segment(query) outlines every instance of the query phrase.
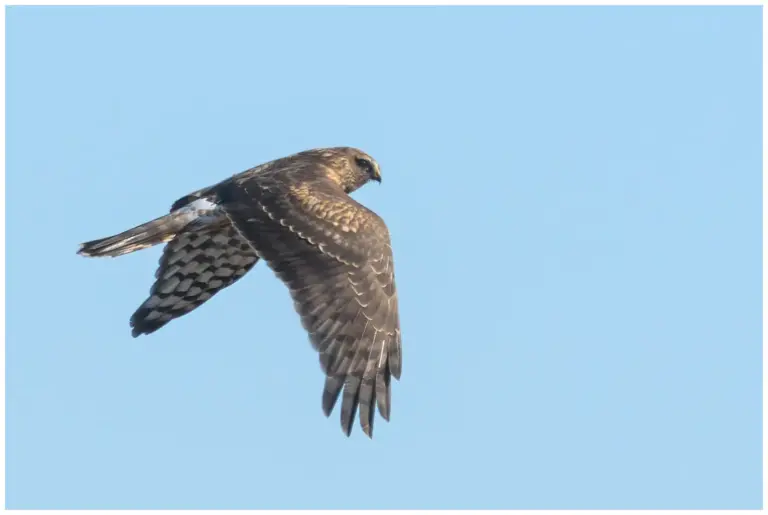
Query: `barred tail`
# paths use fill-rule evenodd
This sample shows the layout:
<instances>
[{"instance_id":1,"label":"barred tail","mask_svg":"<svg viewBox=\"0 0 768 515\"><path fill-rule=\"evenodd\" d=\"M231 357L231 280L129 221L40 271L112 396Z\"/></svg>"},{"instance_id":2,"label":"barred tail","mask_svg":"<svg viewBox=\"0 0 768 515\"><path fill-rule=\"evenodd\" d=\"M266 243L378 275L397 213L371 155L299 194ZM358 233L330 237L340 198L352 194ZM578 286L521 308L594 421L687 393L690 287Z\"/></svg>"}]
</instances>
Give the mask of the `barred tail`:
<instances>
[{"instance_id":1,"label":"barred tail","mask_svg":"<svg viewBox=\"0 0 768 515\"><path fill-rule=\"evenodd\" d=\"M87 257L115 257L147 248L170 240L190 223L197 218L197 214L190 210L182 208L169 214L138 226L116 235L105 238L82 243L77 253Z\"/></svg>"}]
</instances>

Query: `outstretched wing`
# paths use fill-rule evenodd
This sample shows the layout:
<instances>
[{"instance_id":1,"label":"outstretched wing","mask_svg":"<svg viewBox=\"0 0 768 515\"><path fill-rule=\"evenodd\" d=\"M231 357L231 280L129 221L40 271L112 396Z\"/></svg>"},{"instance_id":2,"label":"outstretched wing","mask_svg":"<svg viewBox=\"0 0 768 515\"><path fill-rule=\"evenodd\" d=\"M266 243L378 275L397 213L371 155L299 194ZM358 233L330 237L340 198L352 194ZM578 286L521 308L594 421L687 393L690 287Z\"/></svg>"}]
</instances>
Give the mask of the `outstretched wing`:
<instances>
[{"instance_id":1,"label":"outstretched wing","mask_svg":"<svg viewBox=\"0 0 768 515\"><path fill-rule=\"evenodd\" d=\"M237 228L288 287L314 348L318 351L322 369L326 375L322 404L326 416L330 415L338 399L342 394L341 417L342 430L349 436L358 405L361 425L368 437L372 435L375 403L382 417L389 420L391 403L390 382L392 376L399 380L401 369L401 344L392 252L387 228L381 219L339 190L337 186L321 181L312 185L285 185L256 178L247 182L229 184L222 207Z\"/></svg>"},{"instance_id":2,"label":"outstretched wing","mask_svg":"<svg viewBox=\"0 0 768 515\"><path fill-rule=\"evenodd\" d=\"M163 252L155 275L156 279L149 296L133 315L130 320L133 336L152 333L172 320L190 312L205 302L218 292L234 283L249 271L259 259L247 241L242 238L225 216L219 219L202 226L191 225L168 242ZM177 201L170 210L173 211L199 198L193 194Z\"/></svg>"}]
</instances>

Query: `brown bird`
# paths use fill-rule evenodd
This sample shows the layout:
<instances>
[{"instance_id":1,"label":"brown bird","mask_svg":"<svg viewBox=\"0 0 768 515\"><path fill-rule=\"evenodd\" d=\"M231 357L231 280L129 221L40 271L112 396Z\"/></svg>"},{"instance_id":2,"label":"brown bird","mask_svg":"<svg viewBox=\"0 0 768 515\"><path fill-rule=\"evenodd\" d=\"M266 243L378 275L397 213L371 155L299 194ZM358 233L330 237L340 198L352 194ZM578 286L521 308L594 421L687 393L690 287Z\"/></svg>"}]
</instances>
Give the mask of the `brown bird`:
<instances>
[{"instance_id":1,"label":"brown bird","mask_svg":"<svg viewBox=\"0 0 768 515\"><path fill-rule=\"evenodd\" d=\"M388 229L381 218L348 195L371 180L381 182L380 167L373 158L356 148L340 147L309 150L256 166L219 183L184 196L173 204L170 213L117 235L81 244L78 254L91 257L118 256L167 242L149 296L131 317L132 336L152 333L174 319L187 314L242 277L262 258L287 286L326 376L321 405L326 416L330 415L342 391L341 422L343 431L349 436L358 405L360 423L366 435L372 436L375 403L383 419L390 419L391 377L399 379L401 371L401 340L392 253Z\"/></svg>"}]
</instances>

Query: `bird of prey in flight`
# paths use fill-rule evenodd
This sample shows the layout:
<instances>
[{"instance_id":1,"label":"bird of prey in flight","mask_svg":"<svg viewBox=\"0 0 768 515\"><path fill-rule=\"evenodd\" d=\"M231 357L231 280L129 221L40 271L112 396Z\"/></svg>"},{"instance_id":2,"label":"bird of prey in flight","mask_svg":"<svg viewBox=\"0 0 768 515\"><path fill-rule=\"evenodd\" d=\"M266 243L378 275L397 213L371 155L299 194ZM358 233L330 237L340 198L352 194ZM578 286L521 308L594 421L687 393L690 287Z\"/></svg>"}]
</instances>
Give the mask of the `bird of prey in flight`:
<instances>
[{"instance_id":1,"label":"bird of prey in flight","mask_svg":"<svg viewBox=\"0 0 768 515\"><path fill-rule=\"evenodd\" d=\"M375 404L384 420L390 420L391 378L399 379L401 372L401 337L389 231L381 218L348 195L371 180L381 182L380 167L372 157L355 148L339 147L309 150L263 164L178 199L166 215L116 235L81 244L78 254L91 257L118 256L166 242L149 296L130 319L133 336L152 333L174 319L187 314L246 274L259 260L263 260L287 286L326 377L322 399L322 409L328 417L341 395L341 426L348 437L359 406L359 420L364 433L372 437Z\"/></svg>"}]
</instances>

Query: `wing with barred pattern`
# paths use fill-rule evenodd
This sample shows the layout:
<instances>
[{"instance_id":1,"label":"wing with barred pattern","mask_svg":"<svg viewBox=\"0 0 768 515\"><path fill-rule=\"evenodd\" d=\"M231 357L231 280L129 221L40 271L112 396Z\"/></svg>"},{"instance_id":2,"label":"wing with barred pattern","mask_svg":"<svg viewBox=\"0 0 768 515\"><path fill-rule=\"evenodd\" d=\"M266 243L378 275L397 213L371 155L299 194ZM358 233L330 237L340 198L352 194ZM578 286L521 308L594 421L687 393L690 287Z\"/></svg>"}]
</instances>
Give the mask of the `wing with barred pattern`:
<instances>
[{"instance_id":1,"label":"wing with barred pattern","mask_svg":"<svg viewBox=\"0 0 768 515\"><path fill-rule=\"evenodd\" d=\"M188 313L201 305L223 289L233 284L247 273L258 262L258 257L250 246L231 225L227 218L222 216L207 225L191 226L171 239L165 247L155 275L156 280L150 291L150 295L131 317L130 322L133 337L154 332L172 320ZM172 206L172 212L182 207L184 203L195 200L193 195L181 199Z\"/></svg>"}]
</instances>

